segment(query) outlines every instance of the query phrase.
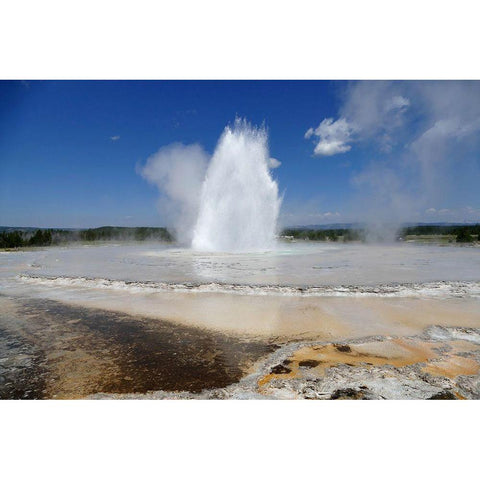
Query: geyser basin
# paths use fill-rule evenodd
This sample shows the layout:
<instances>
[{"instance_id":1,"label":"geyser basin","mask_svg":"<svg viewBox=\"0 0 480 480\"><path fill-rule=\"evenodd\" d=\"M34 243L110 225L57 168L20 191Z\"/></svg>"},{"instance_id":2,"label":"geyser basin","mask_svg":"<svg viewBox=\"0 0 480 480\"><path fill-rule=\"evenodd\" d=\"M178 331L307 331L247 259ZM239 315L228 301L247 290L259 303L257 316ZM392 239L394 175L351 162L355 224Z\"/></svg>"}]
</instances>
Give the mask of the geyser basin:
<instances>
[{"instance_id":1,"label":"geyser basin","mask_svg":"<svg viewBox=\"0 0 480 480\"><path fill-rule=\"evenodd\" d=\"M266 253L208 253L153 244L57 248L40 251L4 253L0 270L0 289L4 295L50 299L77 306L98 308L171 321L176 323L255 337L341 339L357 335L404 334L417 333L426 326L438 324L465 326L476 326L480 318L480 250L476 248L442 247L403 244L375 246L358 244L292 243L279 242L276 249Z\"/></svg>"},{"instance_id":2,"label":"geyser basin","mask_svg":"<svg viewBox=\"0 0 480 480\"><path fill-rule=\"evenodd\" d=\"M273 248L275 236L277 219L281 201L278 196L278 185L271 177L268 166L269 158L266 130L252 127L244 121L237 119L233 128L227 127L224 132L213 155L202 186L198 218L194 230L192 246L197 251L222 251L229 252L267 250Z\"/></svg>"},{"instance_id":3,"label":"geyser basin","mask_svg":"<svg viewBox=\"0 0 480 480\"><path fill-rule=\"evenodd\" d=\"M371 286L436 282L443 281L480 282L480 249L449 246L435 246L398 243L389 245L341 244L308 242L290 243L279 242L276 248L267 252L233 253L213 252L209 253L158 244L109 245L76 247L52 247L45 250L3 253L0 271L0 282L6 283L20 274L42 277L60 277L116 280L128 282L202 285L216 283L226 285L249 285L293 287L350 286Z\"/></svg>"}]
</instances>

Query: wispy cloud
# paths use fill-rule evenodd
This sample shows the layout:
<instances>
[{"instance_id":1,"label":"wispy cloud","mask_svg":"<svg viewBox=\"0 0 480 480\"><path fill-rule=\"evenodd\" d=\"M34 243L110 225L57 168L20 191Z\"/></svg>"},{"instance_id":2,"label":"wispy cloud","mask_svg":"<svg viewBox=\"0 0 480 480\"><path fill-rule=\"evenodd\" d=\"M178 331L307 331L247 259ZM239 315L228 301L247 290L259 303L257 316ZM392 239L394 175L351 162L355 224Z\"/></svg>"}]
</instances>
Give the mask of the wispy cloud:
<instances>
[{"instance_id":1,"label":"wispy cloud","mask_svg":"<svg viewBox=\"0 0 480 480\"><path fill-rule=\"evenodd\" d=\"M279 222L282 228L291 226L300 225L329 224L339 223L347 221L345 217L341 211L333 210L327 210L324 199L318 197L316 198L312 198L306 201L294 200L285 205L280 215Z\"/></svg>"},{"instance_id":2,"label":"wispy cloud","mask_svg":"<svg viewBox=\"0 0 480 480\"><path fill-rule=\"evenodd\" d=\"M114 135L116 136L111 136L110 139L111 141L115 142L119 140L120 139L120 135Z\"/></svg>"},{"instance_id":3,"label":"wispy cloud","mask_svg":"<svg viewBox=\"0 0 480 480\"><path fill-rule=\"evenodd\" d=\"M339 119L324 118L317 128L309 128L305 134L305 138L317 137L313 154L320 156L329 156L350 151L352 143L369 141L374 140L381 151L390 151L395 143L393 135L404 123L404 115L410 105L410 99L405 95L400 93L398 86L392 82L358 82L349 86L346 93L346 98L339 111Z\"/></svg>"},{"instance_id":4,"label":"wispy cloud","mask_svg":"<svg viewBox=\"0 0 480 480\"><path fill-rule=\"evenodd\" d=\"M271 157L270 159L269 157L268 166L271 170L272 169L278 168L281 164L281 163L278 159Z\"/></svg>"},{"instance_id":5,"label":"wispy cloud","mask_svg":"<svg viewBox=\"0 0 480 480\"><path fill-rule=\"evenodd\" d=\"M443 208L437 209L432 207L425 210L425 214L421 219L430 222L456 222L475 223L479 221L480 217L480 208L474 208L470 206L462 206L464 207L452 208Z\"/></svg>"}]
</instances>

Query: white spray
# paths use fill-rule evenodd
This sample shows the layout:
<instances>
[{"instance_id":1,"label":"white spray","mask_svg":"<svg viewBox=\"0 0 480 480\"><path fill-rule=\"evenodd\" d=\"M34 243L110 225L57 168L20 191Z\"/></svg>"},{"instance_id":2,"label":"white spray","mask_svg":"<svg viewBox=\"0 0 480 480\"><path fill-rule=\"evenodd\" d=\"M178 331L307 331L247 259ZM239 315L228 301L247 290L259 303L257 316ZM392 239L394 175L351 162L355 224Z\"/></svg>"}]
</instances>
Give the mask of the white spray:
<instances>
[{"instance_id":1,"label":"white spray","mask_svg":"<svg viewBox=\"0 0 480 480\"><path fill-rule=\"evenodd\" d=\"M278 185L272 178L268 169L270 160L265 129L254 128L244 121L237 119L233 128L227 127L220 139L210 163L201 191L198 217L193 234L192 247L197 250L206 251L241 251L264 250L273 248L281 200L278 195Z\"/></svg>"}]
</instances>

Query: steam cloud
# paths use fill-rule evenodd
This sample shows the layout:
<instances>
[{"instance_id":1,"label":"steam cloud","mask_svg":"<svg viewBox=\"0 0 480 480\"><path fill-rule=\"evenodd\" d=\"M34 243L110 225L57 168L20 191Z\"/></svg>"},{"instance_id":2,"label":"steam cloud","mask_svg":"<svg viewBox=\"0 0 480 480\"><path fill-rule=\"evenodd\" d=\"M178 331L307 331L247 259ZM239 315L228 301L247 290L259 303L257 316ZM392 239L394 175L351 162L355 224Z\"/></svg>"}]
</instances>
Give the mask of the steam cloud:
<instances>
[{"instance_id":1,"label":"steam cloud","mask_svg":"<svg viewBox=\"0 0 480 480\"><path fill-rule=\"evenodd\" d=\"M199 144L187 145L176 143L161 148L158 152L148 158L144 166L138 168L138 172L148 181L157 186L160 192L160 198L158 204L159 210L169 226L173 227L180 243L190 243L192 239L192 233L198 214L201 189L209 160L209 156Z\"/></svg>"},{"instance_id":2,"label":"steam cloud","mask_svg":"<svg viewBox=\"0 0 480 480\"><path fill-rule=\"evenodd\" d=\"M372 230L391 230L386 235L392 237L395 229L400 223L410 221L430 221L445 218L446 212L451 212L453 218L453 209L441 208L448 202L455 207L458 214L456 221L478 221L478 205L472 207L472 203L478 202L478 196L469 193L468 185L472 185L472 178L480 174L478 159L473 152L478 145L480 128L480 82L442 81L430 82L387 82L367 81L351 83L348 87L337 118L324 118L316 128L308 128L304 138L314 140L314 156L329 156L345 153L361 147L367 147L374 153L361 169L351 173L351 184L357 192L347 215L351 220L364 222L371 225Z\"/></svg>"}]
</instances>

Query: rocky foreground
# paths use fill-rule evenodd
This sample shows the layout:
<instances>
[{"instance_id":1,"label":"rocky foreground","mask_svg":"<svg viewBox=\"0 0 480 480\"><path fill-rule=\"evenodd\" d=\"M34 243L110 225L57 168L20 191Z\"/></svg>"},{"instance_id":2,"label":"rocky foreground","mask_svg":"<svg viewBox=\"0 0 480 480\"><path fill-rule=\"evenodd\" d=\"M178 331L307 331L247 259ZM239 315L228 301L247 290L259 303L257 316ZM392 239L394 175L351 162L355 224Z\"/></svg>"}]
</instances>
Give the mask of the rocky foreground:
<instances>
[{"instance_id":1,"label":"rocky foreground","mask_svg":"<svg viewBox=\"0 0 480 480\"><path fill-rule=\"evenodd\" d=\"M325 343L303 342L284 345L252 368L252 372L237 383L224 388L205 390L199 393L155 391L142 395L133 394L115 395L96 394L89 398L199 399L386 399L480 399L480 329L433 326L426 329L421 335L406 337L375 336L341 343Z\"/></svg>"}]
</instances>

